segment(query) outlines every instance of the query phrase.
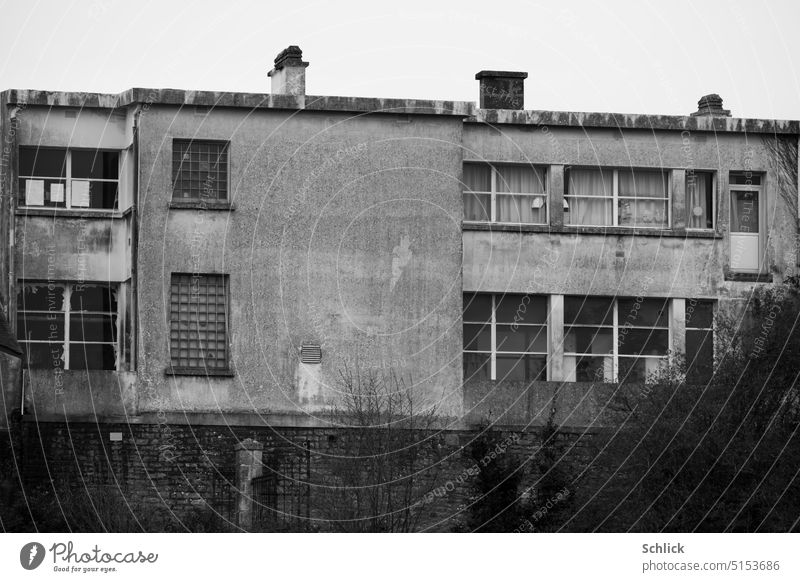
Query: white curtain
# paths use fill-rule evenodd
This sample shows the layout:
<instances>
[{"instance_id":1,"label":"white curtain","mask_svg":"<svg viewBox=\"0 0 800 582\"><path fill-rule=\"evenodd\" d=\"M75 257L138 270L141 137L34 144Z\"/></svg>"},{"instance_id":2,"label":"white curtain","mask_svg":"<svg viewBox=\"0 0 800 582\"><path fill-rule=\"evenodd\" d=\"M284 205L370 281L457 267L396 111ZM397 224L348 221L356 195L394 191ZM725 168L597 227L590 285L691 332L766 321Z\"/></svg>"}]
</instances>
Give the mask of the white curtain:
<instances>
[{"instance_id":1,"label":"white curtain","mask_svg":"<svg viewBox=\"0 0 800 582\"><path fill-rule=\"evenodd\" d=\"M687 226L691 228L704 229L713 227L712 219L710 214L713 210L711 202L711 185L705 174L700 173L696 173L688 176L687 183L687 202L686 206L687 216Z\"/></svg>"},{"instance_id":2,"label":"white curtain","mask_svg":"<svg viewBox=\"0 0 800 582\"><path fill-rule=\"evenodd\" d=\"M581 198L572 197L567 199L569 205L568 224L587 225L608 225L613 224L612 214L613 175L611 171L603 172L596 170L583 170L570 170L568 192L570 196L577 196Z\"/></svg>"},{"instance_id":3,"label":"white curtain","mask_svg":"<svg viewBox=\"0 0 800 582\"><path fill-rule=\"evenodd\" d=\"M546 197L511 195L513 194L536 193L545 193L545 173L543 169L529 166L497 166L496 189L498 193L495 198L496 212L496 219L500 222L542 224L546 222Z\"/></svg>"},{"instance_id":4,"label":"white curtain","mask_svg":"<svg viewBox=\"0 0 800 582\"><path fill-rule=\"evenodd\" d=\"M464 190L468 191L491 192L491 169L488 165L476 164L464 164Z\"/></svg>"},{"instance_id":5,"label":"white curtain","mask_svg":"<svg viewBox=\"0 0 800 582\"><path fill-rule=\"evenodd\" d=\"M626 197L667 198L667 185L668 183L666 173L660 171L620 170L618 174L618 180L619 196Z\"/></svg>"},{"instance_id":6,"label":"white curtain","mask_svg":"<svg viewBox=\"0 0 800 582\"><path fill-rule=\"evenodd\" d=\"M497 169L497 192L518 193L545 193L545 177L543 169L530 166L499 166Z\"/></svg>"},{"instance_id":7,"label":"white curtain","mask_svg":"<svg viewBox=\"0 0 800 582\"><path fill-rule=\"evenodd\" d=\"M666 203L668 186L667 173L660 171L626 170L619 170L618 175L619 210L618 222L619 226L666 227L668 220ZM634 200L630 198L657 198L661 200Z\"/></svg>"}]
</instances>

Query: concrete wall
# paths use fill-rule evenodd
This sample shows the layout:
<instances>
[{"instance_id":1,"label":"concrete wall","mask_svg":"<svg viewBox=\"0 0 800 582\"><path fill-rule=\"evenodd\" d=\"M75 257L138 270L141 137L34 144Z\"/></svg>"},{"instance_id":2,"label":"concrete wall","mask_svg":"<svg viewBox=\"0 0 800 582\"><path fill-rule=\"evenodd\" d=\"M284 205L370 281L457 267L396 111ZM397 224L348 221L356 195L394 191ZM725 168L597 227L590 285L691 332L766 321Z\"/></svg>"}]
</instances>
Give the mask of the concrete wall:
<instances>
[{"instance_id":1,"label":"concrete wall","mask_svg":"<svg viewBox=\"0 0 800 582\"><path fill-rule=\"evenodd\" d=\"M300 113L214 109L209 114L155 106L141 117L140 148L141 217L139 259L140 345L140 410L166 410L304 413L324 408L336 399L338 373L345 368L392 369L413 383L418 403L436 404L445 415L461 413L461 237L460 156L461 119L450 117ZM228 273L230 288L230 351L235 377L165 376L169 363L168 329L169 281L172 272ZM230 139L230 188L234 211L170 209L172 138ZM297 351L304 341L322 345L322 365L311 373L300 368Z\"/></svg>"}]
</instances>

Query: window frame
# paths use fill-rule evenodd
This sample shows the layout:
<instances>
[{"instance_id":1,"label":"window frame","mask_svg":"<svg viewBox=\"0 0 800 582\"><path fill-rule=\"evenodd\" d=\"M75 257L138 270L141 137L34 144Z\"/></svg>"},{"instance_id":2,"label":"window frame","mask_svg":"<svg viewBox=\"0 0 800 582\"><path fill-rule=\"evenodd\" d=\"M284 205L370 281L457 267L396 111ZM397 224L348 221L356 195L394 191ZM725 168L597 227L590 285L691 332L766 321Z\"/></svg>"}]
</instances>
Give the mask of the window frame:
<instances>
[{"instance_id":1,"label":"window frame","mask_svg":"<svg viewBox=\"0 0 800 582\"><path fill-rule=\"evenodd\" d=\"M582 227L599 228L615 227L642 230L671 230L673 225L672 174L671 168L653 168L641 167L631 168L584 166L565 166L563 205L565 215L570 212L570 200L574 198L583 199L594 199L611 200L612 206L612 224L578 224L564 221L564 226L568 228L578 228ZM619 171L661 172L666 175L666 194L665 198L624 196L619 194ZM662 226L619 225L619 216L620 200L649 200L664 201L666 205L666 225ZM582 170L599 171L604 173L612 172L612 195L595 196L575 195L569 194L569 185L570 181L569 174L570 170Z\"/></svg>"},{"instance_id":2,"label":"window frame","mask_svg":"<svg viewBox=\"0 0 800 582\"><path fill-rule=\"evenodd\" d=\"M25 286L34 285L46 288L53 286L63 288L63 302L60 310L17 309L17 320L23 314L58 314L63 317L63 324L64 338L61 342L63 349L62 361L64 366L60 369L65 371L69 370L86 371L92 370L105 371L119 371L123 369L121 339L124 333L123 324L124 319L121 312L121 297L122 287L120 283L106 282L47 281L19 279L17 294L24 293ZM75 340L70 339L71 325L71 318L72 314L99 315L116 317L116 340L112 342ZM94 310L88 311L73 311L71 303L72 294L77 286L104 286L115 292L117 307L115 312ZM113 368L70 368L70 348L76 345L113 345L115 352L115 364ZM18 327L17 332L18 341L22 346L30 343L41 344L56 344L60 342L45 340L31 340L19 337L23 330ZM27 351L22 364L29 369ZM45 368L31 368L35 369L47 369Z\"/></svg>"},{"instance_id":3,"label":"window frame","mask_svg":"<svg viewBox=\"0 0 800 582\"><path fill-rule=\"evenodd\" d=\"M490 192L471 190L463 182L462 197L462 211L464 207L464 195L469 194L490 195L489 221L463 219L466 224L486 224L547 226L550 222L550 166L543 164L497 162L489 162L482 160L464 160L462 165L478 165L488 167L490 171ZM544 199L545 213L544 222L514 222L497 220L497 207L496 198L498 194L506 196L519 196ZM544 188L545 192L541 193L498 192L498 167L520 167L541 170L544 175Z\"/></svg>"},{"instance_id":4,"label":"window frame","mask_svg":"<svg viewBox=\"0 0 800 582\"><path fill-rule=\"evenodd\" d=\"M686 382L689 383L689 374L691 367L689 362L688 345L687 339L690 332L705 332L706 335L710 335L711 344L710 345L712 360L710 378L714 375L715 371L716 355L716 350L715 341L717 329L716 328L716 318L718 307L718 300L714 299L706 299L692 298L686 300L685 309L685 318L684 329L685 333L684 344L684 354L686 361ZM694 312L696 305L702 303L710 303L711 315L710 327L702 327L695 325L690 325L694 316L689 315ZM692 364L697 358L699 354L693 354ZM691 304L694 300L694 305Z\"/></svg>"},{"instance_id":5,"label":"window frame","mask_svg":"<svg viewBox=\"0 0 800 582\"><path fill-rule=\"evenodd\" d=\"M169 307L167 311L167 335L168 349L167 354L169 362L167 369L167 374L178 375L185 375L220 376L233 375L231 360L230 331L230 276L226 273L215 273L207 272L199 273L171 272L169 282L170 287L169 294ZM217 367L175 365L172 351L173 315L172 307L173 301L172 288L176 277L214 277L222 280L224 292L224 355L224 365ZM203 357L204 363L208 360ZM198 345L198 350L202 349Z\"/></svg>"},{"instance_id":6,"label":"window frame","mask_svg":"<svg viewBox=\"0 0 800 582\"><path fill-rule=\"evenodd\" d=\"M124 150L118 150L106 148L83 148L44 146L19 146L21 160L21 150L28 149L37 151L46 150L56 150L65 152L65 176L36 176L22 175L19 171L19 159L17 170L17 185L23 180L64 181L64 206L56 206L44 204L40 205L27 205L24 198L20 196L19 185L17 195L17 207L23 209L42 209L66 211L95 212L99 213L120 211L121 182ZM93 178L73 178L72 153L77 152L91 152L96 154L107 153L117 153L117 179ZM72 206L72 181L80 181L104 183L115 183L117 187L114 208L94 208L90 206Z\"/></svg>"},{"instance_id":7,"label":"window frame","mask_svg":"<svg viewBox=\"0 0 800 582\"><path fill-rule=\"evenodd\" d=\"M206 204L214 206L229 206L231 202L231 140L207 138L191 138L173 137L170 151L171 185L170 203L174 208L181 205L198 206ZM176 197L176 186L181 164L176 167L174 158L176 145L182 143L193 145L207 145L222 146L225 154L225 198L204 196L202 189L197 197Z\"/></svg>"},{"instance_id":8,"label":"window frame","mask_svg":"<svg viewBox=\"0 0 800 582\"><path fill-rule=\"evenodd\" d=\"M480 322L468 320L462 315L462 326L473 325L490 326L490 345L489 350L468 350L462 346L462 359L464 354L489 354L489 380L497 381L497 357L506 355L529 356L543 356L545 360L544 373L545 377L542 381L546 381L549 376L549 366L551 349L549 331L550 320L549 316L550 302L550 295L506 293L501 294L477 292L464 292L462 302L462 314L466 307L465 296L489 296L491 300L491 315L489 321ZM498 297L502 298L508 296L535 297L544 300L547 315L544 323L504 322L497 322ZM516 351L498 350L497 335L497 325L503 326L534 327L543 328L546 344L546 352L527 351L523 352Z\"/></svg>"},{"instance_id":9,"label":"window frame","mask_svg":"<svg viewBox=\"0 0 800 582\"><path fill-rule=\"evenodd\" d=\"M742 231L733 231L732 211L734 192L752 192L757 194L758 200L758 229L757 233L748 233L758 235L758 267L751 269L729 266L730 271L735 273L756 274L763 272L765 264L767 245L767 222L766 215L767 211L766 190L765 186L766 176L765 172L743 171L731 171L728 176L727 192L728 214L728 229L727 236L728 240L729 264L734 255L731 235L748 234ZM747 181L757 176L759 184L733 184L733 177L743 176Z\"/></svg>"}]
</instances>

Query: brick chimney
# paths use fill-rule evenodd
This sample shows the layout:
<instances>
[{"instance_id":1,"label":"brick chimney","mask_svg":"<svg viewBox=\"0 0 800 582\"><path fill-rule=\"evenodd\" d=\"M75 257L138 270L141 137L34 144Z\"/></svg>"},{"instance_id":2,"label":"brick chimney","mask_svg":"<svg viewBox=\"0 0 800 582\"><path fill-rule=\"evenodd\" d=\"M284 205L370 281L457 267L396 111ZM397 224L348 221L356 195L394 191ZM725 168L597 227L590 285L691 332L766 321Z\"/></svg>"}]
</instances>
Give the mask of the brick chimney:
<instances>
[{"instance_id":1,"label":"brick chimney","mask_svg":"<svg viewBox=\"0 0 800 582\"><path fill-rule=\"evenodd\" d=\"M522 110L524 106L524 80L528 77L528 72L497 71L484 70L476 74L475 79L480 81L480 99L479 104L481 109L503 109Z\"/></svg>"},{"instance_id":2,"label":"brick chimney","mask_svg":"<svg viewBox=\"0 0 800 582\"><path fill-rule=\"evenodd\" d=\"M279 53L274 62L274 68L267 74L271 79L271 93L276 94L299 96L305 96L305 69L310 63L302 61L302 51L297 45L291 45Z\"/></svg>"},{"instance_id":3,"label":"brick chimney","mask_svg":"<svg viewBox=\"0 0 800 582\"><path fill-rule=\"evenodd\" d=\"M729 117L731 117L731 111L723 109L723 99L717 94L710 94L702 97L698 102L698 110L690 115L693 116Z\"/></svg>"}]
</instances>

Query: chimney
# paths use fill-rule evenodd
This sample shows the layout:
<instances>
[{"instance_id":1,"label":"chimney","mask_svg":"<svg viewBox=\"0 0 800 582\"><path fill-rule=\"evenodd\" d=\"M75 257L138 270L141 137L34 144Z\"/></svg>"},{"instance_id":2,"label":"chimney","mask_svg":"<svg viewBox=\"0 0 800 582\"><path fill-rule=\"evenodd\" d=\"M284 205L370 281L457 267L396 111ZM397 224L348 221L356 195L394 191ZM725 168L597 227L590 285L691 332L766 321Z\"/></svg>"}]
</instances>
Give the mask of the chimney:
<instances>
[{"instance_id":1,"label":"chimney","mask_svg":"<svg viewBox=\"0 0 800 582\"><path fill-rule=\"evenodd\" d=\"M690 115L692 116L728 117L732 117L730 111L723 109L723 99L717 94L710 94L702 97L698 102L698 110Z\"/></svg>"},{"instance_id":2,"label":"chimney","mask_svg":"<svg viewBox=\"0 0 800 582\"><path fill-rule=\"evenodd\" d=\"M501 109L522 110L524 106L524 79L528 77L528 72L497 71L485 70L476 74L475 78L480 81L480 100L479 104L481 109Z\"/></svg>"},{"instance_id":3,"label":"chimney","mask_svg":"<svg viewBox=\"0 0 800 582\"><path fill-rule=\"evenodd\" d=\"M309 63L302 60L302 51L297 45L291 45L279 53L274 62L274 68L267 74L271 79L271 94L277 94L298 96L305 97L305 69Z\"/></svg>"}]
</instances>

